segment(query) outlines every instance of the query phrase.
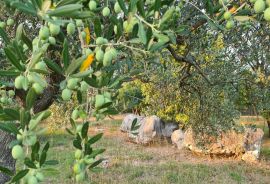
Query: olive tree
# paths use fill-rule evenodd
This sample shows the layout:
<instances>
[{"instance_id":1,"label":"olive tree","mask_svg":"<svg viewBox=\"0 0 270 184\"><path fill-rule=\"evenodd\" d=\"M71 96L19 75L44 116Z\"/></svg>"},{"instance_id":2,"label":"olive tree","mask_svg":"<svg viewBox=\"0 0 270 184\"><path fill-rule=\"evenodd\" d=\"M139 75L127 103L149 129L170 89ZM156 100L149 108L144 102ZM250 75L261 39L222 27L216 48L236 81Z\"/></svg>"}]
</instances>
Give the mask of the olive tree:
<instances>
[{"instance_id":1,"label":"olive tree","mask_svg":"<svg viewBox=\"0 0 270 184\"><path fill-rule=\"evenodd\" d=\"M270 73L269 68L270 60L269 47L269 25L270 24L266 25L262 23L254 22L247 27L243 27L242 29L246 30L225 38L226 45L231 49L228 52L228 62L232 62L238 63L239 73L238 71L239 78L238 82L240 97L242 101L246 101L246 106L252 106L256 112L256 113L264 116L267 122L269 130L270 132L269 110L270 106L269 101L269 85ZM242 44L242 47L238 47L238 44Z\"/></svg>"},{"instance_id":2,"label":"olive tree","mask_svg":"<svg viewBox=\"0 0 270 184\"><path fill-rule=\"evenodd\" d=\"M64 103L76 95L80 105L73 112L70 120L72 128L66 130L74 137L75 155L73 169L73 182L81 182L87 178L88 171L94 170L103 160L98 157L105 149L94 149L91 145L101 138L102 133L92 137L88 136L89 123L83 111L91 109L91 114L99 120L108 115L117 113L114 107L114 92L126 79L126 75L121 75L120 64L126 61L133 60L133 56L139 55L143 58L148 55L153 55L157 56L163 53L170 54L177 62L187 64L184 70L188 74L192 70L209 82L208 76L203 71L198 58L194 53L192 49L182 53L178 53L175 46L186 44L188 49L192 37L199 29L204 29L210 32L223 32L230 29L236 29L236 21L246 21L250 19L257 19L262 22L269 21L269 1L258 0L254 2L246 1L230 1L226 0L212 1L206 0L194 2L190 1L133 0L129 1L117 0L98 1L90 0L61 0L57 1L45 0L6 0L4 9L9 9L15 15L0 21L1 53L5 57L0 60L7 66L0 70L1 80L10 82L2 86L0 116L1 121L0 128L17 138L8 145L13 148L9 153L6 141L0 142L5 149L5 153L1 159L8 162L1 164L0 170L6 175L11 177L11 182L19 182L32 184L41 182L45 179L43 173L51 162L46 160L49 143L43 143L38 138L45 130L38 124L50 115L48 108L54 100L59 99ZM90 86L98 93L93 98L93 104L86 103L86 94ZM14 162L9 155L19 162L23 163L23 167L14 168ZM25 15L32 18L20 22L16 20ZM1 177L1 183L7 181L10 177ZM85 121L81 124L77 121L80 116ZM14 34L9 31L16 30Z\"/></svg>"}]
</instances>

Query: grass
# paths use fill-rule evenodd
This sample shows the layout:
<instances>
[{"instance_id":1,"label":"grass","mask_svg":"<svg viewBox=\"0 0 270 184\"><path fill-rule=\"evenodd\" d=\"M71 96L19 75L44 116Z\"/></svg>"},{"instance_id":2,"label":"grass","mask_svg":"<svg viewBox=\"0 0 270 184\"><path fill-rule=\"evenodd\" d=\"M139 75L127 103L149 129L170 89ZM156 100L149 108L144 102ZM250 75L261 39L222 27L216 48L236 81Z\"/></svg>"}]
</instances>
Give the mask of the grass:
<instances>
[{"instance_id":1,"label":"grass","mask_svg":"<svg viewBox=\"0 0 270 184\"><path fill-rule=\"evenodd\" d=\"M96 144L99 148L106 148L106 152L102 156L108 160L108 165L97 173L91 173L89 179L84 183L99 184L174 184L187 184L226 183L250 183L254 184L258 183L263 184L269 183L270 179L270 172L269 168L249 165L239 161L232 161L220 160L212 161L205 158L187 157L183 156L182 152L174 148L168 144L162 146L158 145L153 145L146 147L134 144L128 142L124 136L114 136L109 134ZM47 135L44 139L50 140L51 148L49 152L49 159L55 159L60 161L56 168L60 173L47 173L49 180L45 183L60 184L72 184L72 176L73 152L74 150L71 143L71 137L63 132ZM93 123L91 129L104 129L110 133L116 132L120 125L120 121L107 121L104 123ZM265 157L270 158L270 148L263 148L262 153Z\"/></svg>"}]
</instances>

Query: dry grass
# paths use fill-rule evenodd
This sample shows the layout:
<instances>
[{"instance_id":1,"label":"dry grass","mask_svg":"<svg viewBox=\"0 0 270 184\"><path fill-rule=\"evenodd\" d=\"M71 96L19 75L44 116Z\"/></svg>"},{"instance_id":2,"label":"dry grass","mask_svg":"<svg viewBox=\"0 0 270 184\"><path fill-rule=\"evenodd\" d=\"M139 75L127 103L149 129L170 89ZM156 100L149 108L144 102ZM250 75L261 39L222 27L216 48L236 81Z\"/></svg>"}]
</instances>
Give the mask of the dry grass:
<instances>
[{"instance_id":1,"label":"dry grass","mask_svg":"<svg viewBox=\"0 0 270 184\"><path fill-rule=\"evenodd\" d=\"M270 146L264 145L262 153L262 160L259 164L253 165L249 165L242 162L230 159L215 159L193 155L188 151L181 151L174 148L169 144L163 142L162 144L156 144L146 147L128 142L126 135L119 132L120 120L106 120L105 122L99 123L92 123L90 134L94 134L100 131L106 132L104 138L98 143L98 147L107 148L103 156L108 161L101 172L97 173L91 173L89 180L84 183L107 184L160 184L178 183L180 184L191 183L195 184L208 183L249 183L253 184L260 183L268 184L270 180L270 169L269 165L270 157ZM72 183L71 166L73 162L73 157L71 141L71 137L61 132L62 133L47 136L46 139L50 140L52 146L50 152L51 159L56 159L60 161L56 168L60 171L58 174L48 173L50 180L45 183L60 184L67 184ZM249 119L240 119L248 123ZM257 126L261 126L260 122ZM268 142L268 139L263 140Z\"/></svg>"}]
</instances>

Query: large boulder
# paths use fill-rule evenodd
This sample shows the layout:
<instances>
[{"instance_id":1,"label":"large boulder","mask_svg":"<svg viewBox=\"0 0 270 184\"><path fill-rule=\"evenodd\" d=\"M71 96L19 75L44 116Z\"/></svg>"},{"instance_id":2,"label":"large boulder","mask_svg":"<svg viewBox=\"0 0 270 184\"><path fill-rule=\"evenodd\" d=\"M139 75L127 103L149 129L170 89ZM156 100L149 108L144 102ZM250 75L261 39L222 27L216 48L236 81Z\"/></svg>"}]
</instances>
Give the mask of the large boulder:
<instances>
[{"instance_id":1,"label":"large boulder","mask_svg":"<svg viewBox=\"0 0 270 184\"><path fill-rule=\"evenodd\" d=\"M139 144L147 144L163 137L164 122L159 118L156 116L152 116L144 117L133 115L130 115L126 116L122 123L120 130L128 133L128 137L134 142L138 143ZM136 130L131 130L131 126L133 121L136 117L138 120L136 126L140 127Z\"/></svg>"},{"instance_id":2,"label":"large boulder","mask_svg":"<svg viewBox=\"0 0 270 184\"><path fill-rule=\"evenodd\" d=\"M137 115L133 114L129 114L126 116L125 117L122 122L120 129L123 132L130 132L131 130L132 123L137 117L137 124L135 125L140 125L142 120L145 118L142 116Z\"/></svg>"},{"instance_id":3,"label":"large boulder","mask_svg":"<svg viewBox=\"0 0 270 184\"><path fill-rule=\"evenodd\" d=\"M258 129L255 130L251 128L247 128L245 132L245 141L244 143L245 153L242 157L242 161L243 160L247 162L252 162L257 161L257 160L259 157L261 149L262 139L264 134L263 130L258 128Z\"/></svg>"},{"instance_id":4,"label":"large boulder","mask_svg":"<svg viewBox=\"0 0 270 184\"><path fill-rule=\"evenodd\" d=\"M146 117L140 116L133 114L128 114L124 119L120 128L121 132L126 132L128 133L128 137L133 141L140 144L146 144L158 139L165 138L163 137L170 139L172 134L175 130L179 129L179 125L177 123L167 122L169 123L164 123L159 117L155 116L150 116ZM132 122L137 118L137 122L136 126L140 127L136 130L131 130Z\"/></svg>"},{"instance_id":5,"label":"large boulder","mask_svg":"<svg viewBox=\"0 0 270 184\"><path fill-rule=\"evenodd\" d=\"M177 123L171 122L166 123L164 125L164 129L162 129L162 133L164 137L171 138L172 134L175 130L179 129L179 124Z\"/></svg>"},{"instance_id":6,"label":"large boulder","mask_svg":"<svg viewBox=\"0 0 270 184\"><path fill-rule=\"evenodd\" d=\"M230 156L239 157L248 162L251 161L258 160L260 151L263 134L265 133L260 129L245 128L244 132L239 133L234 130L229 131L220 133L217 137L213 136L205 135L200 138L207 142L203 146L199 146L194 138L195 133L190 129L185 132L184 139L184 146L194 152L199 153L215 155L226 156Z\"/></svg>"},{"instance_id":7,"label":"large boulder","mask_svg":"<svg viewBox=\"0 0 270 184\"><path fill-rule=\"evenodd\" d=\"M162 131L164 128L164 123L161 119L156 116L148 116L150 117L146 117L141 121L141 125L138 131L138 135L136 137L136 142L142 144L147 144L157 139L159 139L162 137L163 137Z\"/></svg>"},{"instance_id":8,"label":"large boulder","mask_svg":"<svg viewBox=\"0 0 270 184\"><path fill-rule=\"evenodd\" d=\"M182 149L184 146L184 139L185 133L180 129L173 131L172 135L171 136L171 140L173 145L175 145L178 149Z\"/></svg>"}]
</instances>

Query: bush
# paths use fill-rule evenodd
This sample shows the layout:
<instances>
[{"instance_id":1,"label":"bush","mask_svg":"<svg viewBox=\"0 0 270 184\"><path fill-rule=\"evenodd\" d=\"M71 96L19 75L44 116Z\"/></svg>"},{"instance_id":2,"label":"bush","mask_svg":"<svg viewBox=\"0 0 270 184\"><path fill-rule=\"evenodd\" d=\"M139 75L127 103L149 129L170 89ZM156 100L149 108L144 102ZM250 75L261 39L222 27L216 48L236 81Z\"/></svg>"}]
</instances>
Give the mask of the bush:
<instances>
[{"instance_id":1,"label":"bush","mask_svg":"<svg viewBox=\"0 0 270 184\"><path fill-rule=\"evenodd\" d=\"M49 133L53 133L58 130L67 127L70 123L70 115L76 105L74 101L70 101L66 103L60 103L56 101L50 106L50 108L49 109L51 113L51 116L44 122L49 129Z\"/></svg>"},{"instance_id":2,"label":"bush","mask_svg":"<svg viewBox=\"0 0 270 184\"><path fill-rule=\"evenodd\" d=\"M119 109L124 112L140 112L142 108L143 96L141 89L143 84L140 80L135 80L133 81L124 83L122 86L123 87L119 89L118 99L119 105Z\"/></svg>"}]
</instances>

